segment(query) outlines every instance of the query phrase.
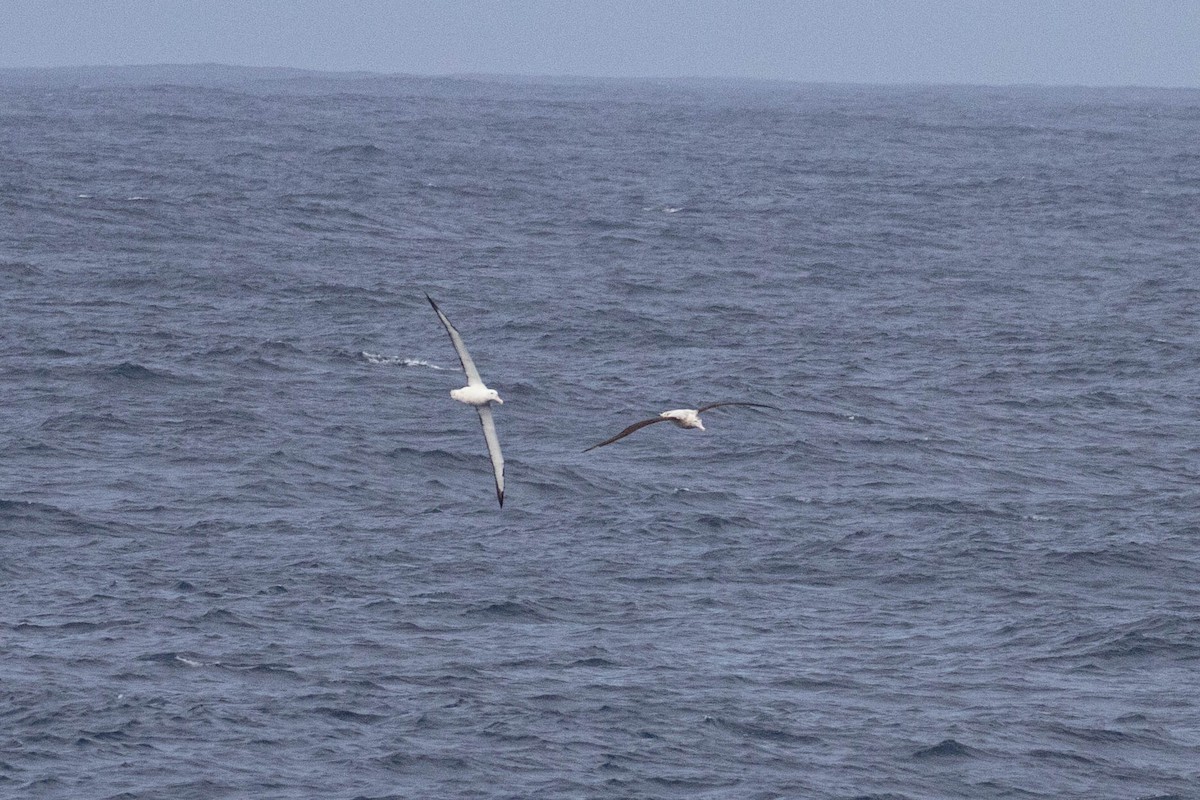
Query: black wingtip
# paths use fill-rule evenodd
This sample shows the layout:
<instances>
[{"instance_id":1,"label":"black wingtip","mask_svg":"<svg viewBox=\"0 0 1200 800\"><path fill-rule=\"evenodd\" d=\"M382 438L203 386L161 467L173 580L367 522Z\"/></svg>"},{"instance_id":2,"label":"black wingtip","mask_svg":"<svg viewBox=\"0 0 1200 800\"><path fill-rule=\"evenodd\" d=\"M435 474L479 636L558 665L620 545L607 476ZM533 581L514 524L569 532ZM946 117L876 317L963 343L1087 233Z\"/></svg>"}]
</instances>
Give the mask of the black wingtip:
<instances>
[{"instance_id":1,"label":"black wingtip","mask_svg":"<svg viewBox=\"0 0 1200 800\"><path fill-rule=\"evenodd\" d=\"M426 291L425 296L428 301L435 310L438 310L438 307L434 300L433 300Z\"/></svg>"},{"instance_id":2,"label":"black wingtip","mask_svg":"<svg viewBox=\"0 0 1200 800\"><path fill-rule=\"evenodd\" d=\"M502 509L504 501L504 496L503 492L498 492L497 494L500 506Z\"/></svg>"}]
</instances>

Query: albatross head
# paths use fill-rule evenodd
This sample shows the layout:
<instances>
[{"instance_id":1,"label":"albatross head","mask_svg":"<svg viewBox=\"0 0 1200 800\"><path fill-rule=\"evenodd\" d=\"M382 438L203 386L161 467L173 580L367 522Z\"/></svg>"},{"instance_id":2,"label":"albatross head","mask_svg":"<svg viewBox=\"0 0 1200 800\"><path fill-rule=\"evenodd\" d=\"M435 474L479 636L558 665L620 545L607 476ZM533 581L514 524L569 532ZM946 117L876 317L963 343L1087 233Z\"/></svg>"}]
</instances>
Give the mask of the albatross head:
<instances>
[{"instance_id":1,"label":"albatross head","mask_svg":"<svg viewBox=\"0 0 1200 800\"><path fill-rule=\"evenodd\" d=\"M497 404L503 404L504 402L499 396L497 391L493 389L488 389L486 392L487 398L489 402L493 402Z\"/></svg>"}]
</instances>

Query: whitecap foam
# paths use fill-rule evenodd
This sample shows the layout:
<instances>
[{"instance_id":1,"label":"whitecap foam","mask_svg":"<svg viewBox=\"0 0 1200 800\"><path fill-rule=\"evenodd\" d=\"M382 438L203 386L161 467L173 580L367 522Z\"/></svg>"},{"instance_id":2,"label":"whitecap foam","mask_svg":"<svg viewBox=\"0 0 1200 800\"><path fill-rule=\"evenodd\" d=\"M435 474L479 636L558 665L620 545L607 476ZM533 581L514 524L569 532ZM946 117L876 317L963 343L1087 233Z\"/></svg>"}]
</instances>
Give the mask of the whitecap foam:
<instances>
[{"instance_id":1,"label":"whitecap foam","mask_svg":"<svg viewBox=\"0 0 1200 800\"><path fill-rule=\"evenodd\" d=\"M387 355L372 353L368 351L363 351L359 354L364 360L371 364L392 366L397 365L409 367L424 367L445 372L447 368L439 366L422 359L416 359L399 356Z\"/></svg>"}]
</instances>

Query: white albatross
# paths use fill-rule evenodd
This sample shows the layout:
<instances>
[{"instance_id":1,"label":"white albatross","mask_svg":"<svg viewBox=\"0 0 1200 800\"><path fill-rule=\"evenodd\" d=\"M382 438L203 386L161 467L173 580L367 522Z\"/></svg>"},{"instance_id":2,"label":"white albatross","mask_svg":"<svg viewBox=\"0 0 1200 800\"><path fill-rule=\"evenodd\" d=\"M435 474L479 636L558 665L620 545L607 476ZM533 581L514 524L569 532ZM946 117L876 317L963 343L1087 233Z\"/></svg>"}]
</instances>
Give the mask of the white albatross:
<instances>
[{"instance_id":1,"label":"white albatross","mask_svg":"<svg viewBox=\"0 0 1200 800\"><path fill-rule=\"evenodd\" d=\"M767 408L778 411L783 410L773 406L764 404L745 402L720 402L703 406L697 409L676 409L663 412L657 417L640 421L629 426L611 438L585 449L585 452L611 444L649 425L666 421L670 421L678 427L685 429L691 428L701 430L705 430L699 414L715 408L726 406L745 406Z\"/></svg>"},{"instance_id":2,"label":"white albatross","mask_svg":"<svg viewBox=\"0 0 1200 800\"><path fill-rule=\"evenodd\" d=\"M467 386L451 391L450 396L457 401L473 406L479 415L494 474L497 497L502 508L504 500L504 462L491 409L491 403L502 404L504 402L495 390L486 387L459 333L432 298L426 293L426 297L449 335L467 378Z\"/></svg>"}]
</instances>

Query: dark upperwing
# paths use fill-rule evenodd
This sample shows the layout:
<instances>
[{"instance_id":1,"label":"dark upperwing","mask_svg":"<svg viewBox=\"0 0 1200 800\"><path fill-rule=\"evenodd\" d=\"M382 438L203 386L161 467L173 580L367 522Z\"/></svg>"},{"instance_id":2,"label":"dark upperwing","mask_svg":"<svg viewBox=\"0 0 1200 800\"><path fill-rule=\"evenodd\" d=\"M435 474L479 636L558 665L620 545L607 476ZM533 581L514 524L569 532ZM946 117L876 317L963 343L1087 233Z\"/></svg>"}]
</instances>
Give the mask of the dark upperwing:
<instances>
[{"instance_id":1,"label":"dark upperwing","mask_svg":"<svg viewBox=\"0 0 1200 800\"><path fill-rule=\"evenodd\" d=\"M668 418L660 417L656 417L632 424L613 437L586 449L582 452L587 452L594 449L613 443L633 433L640 429L652 424L660 422L668 421Z\"/></svg>"}]
</instances>

